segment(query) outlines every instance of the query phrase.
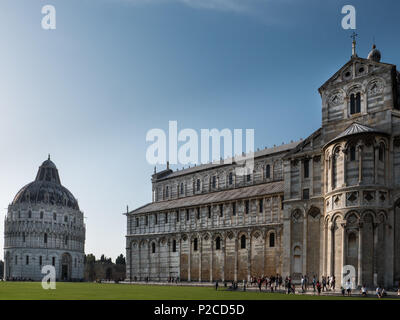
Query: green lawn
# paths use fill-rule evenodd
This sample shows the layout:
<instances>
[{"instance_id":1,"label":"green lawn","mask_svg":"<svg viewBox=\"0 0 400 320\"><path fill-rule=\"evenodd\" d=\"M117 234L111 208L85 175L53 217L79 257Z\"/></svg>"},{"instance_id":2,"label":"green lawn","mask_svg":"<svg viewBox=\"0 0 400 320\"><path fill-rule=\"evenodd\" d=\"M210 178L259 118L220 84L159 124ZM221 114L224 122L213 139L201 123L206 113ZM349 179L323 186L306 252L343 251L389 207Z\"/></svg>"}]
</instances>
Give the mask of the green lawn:
<instances>
[{"instance_id":1,"label":"green lawn","mask_svg":"<svg viewBox=\"0 0 400 320\"><path fill-rule=\"evenodd\" d=\"M216 300L220 299L233 300L283 300L304 299L308 300L317 299L325 299L329 300L340 299L355 299L357 298L330 297L322 296L288 295L277 293L273 294L269 293L249 292L236 291L236 292L227 291L221 288L216 292L214 288L208 287L171 286L112 284L82 283L65 283L61 282L57 283L55 290L44 290L39 282L0 282L0 299L21 300L55 300L59 299L72 300L114 300L112 299L145 300L151 299L158 300Z\"/></svg>"}]
</instances>

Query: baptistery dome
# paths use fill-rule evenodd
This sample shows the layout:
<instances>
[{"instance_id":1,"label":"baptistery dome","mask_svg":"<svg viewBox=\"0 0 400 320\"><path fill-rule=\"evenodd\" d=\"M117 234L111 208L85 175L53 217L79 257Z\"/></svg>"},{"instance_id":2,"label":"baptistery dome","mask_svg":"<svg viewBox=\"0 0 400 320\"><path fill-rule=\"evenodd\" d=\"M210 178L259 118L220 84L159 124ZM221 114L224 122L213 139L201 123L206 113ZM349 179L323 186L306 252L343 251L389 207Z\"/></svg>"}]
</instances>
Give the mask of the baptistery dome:
<instances>
[{"instance_id":1,"label":"baptistery dome","mask_svg":"<svg viewBox=\"0 0 400 320\"><path fill-rule=\"evenodd\" d=\"M78 202L69 190L63 186L62 187L57 168L53 162L51 161L49 156L48 160L44 161L39 168L36 178L34 181L26 185L18 192L13 201L12 204L27 202L39 203L42 202L60 206L64 206L79 210Z\"/></svg>"}]
</instances>

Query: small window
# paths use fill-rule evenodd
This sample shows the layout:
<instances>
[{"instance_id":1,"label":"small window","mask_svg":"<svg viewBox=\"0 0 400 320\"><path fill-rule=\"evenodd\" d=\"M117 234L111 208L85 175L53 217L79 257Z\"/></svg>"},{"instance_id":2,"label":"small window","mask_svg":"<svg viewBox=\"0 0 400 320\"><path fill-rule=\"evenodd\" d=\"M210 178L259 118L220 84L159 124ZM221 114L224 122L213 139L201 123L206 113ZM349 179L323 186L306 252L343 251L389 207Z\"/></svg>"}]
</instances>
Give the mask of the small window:
<instances>
[{"instance_id":1,"label":"small window","mask_svg":"<svg viewBox=\"0 0 400 320\"><path fill-rule=\"evenodd\" d=\"M236 203L234 203L236 202L232 203L232 215L235 216L236 216Z\"/></svg>"},{"instance_id":2,"label":"small window","mask_svg":"<svg viewBox=\"0 0 400 320\"><path fill-rule=\"evenodd\" d=\"M55 266L55 257L52 257L52 265Z\"/></svg>"},{"instance_id":3,"label":"small window","mask_svg":"<svg viewBox=\"0 0 400 320\"><path fill-rule=\"evenodd\" d=\"M159 215L155 214L155 225L159 224L158 223L158 216Z\"/></svg>"},{"instance_id":4,"label":"small window","mask_svg":"<svg viewBox=\"0 0 400 320\"><path fill-rule=\"evenodd\" d=\"M154 241L152 244L152 253L154 254L156 250Z\"/></svg>"},{"instance_id":5,"label":"small window","mask_svg":"<svg viewBox=\"0 0 400 320\"><path fill-rule=\"evenodd\" d=\"M212 179L212 188L216 188L216 176L213 176Z\"/></svg>"},{"instance_id":6,"label":"small window","mask_svg":"<svg viewBox=\"0 0 400 320\"><path fill-rule=\"evenodd\" d=\"M147 227L148 223L148 217L146 214L145 219L145 224Z\"/></svg>"},{"instance_id":7,"label":"small window","mask_svg":"<svg viewBox=\"0 0 400 320\"><path fill-rule=\"evenodd\" d=\"M187 221L191 218L190 217L189 209L186 209L186 219Z\"/></svg>"},{"instance_id":8,"label":"small window","mask_svg":"<svg viewBox=\"0 0 400 320\"><path fill-rule=\"evenodd\" d=\"M165 223L168 223L168 213L165 213Z\"/></svg>"},{"instance_id":9,"label":"small window","mask_svg":"<svg viewBox=\"0 0 400 320\"><path fill-rule=\"evenodd\" d=\"M201 183L200 179L197 179L196 186L197 191L200 191Z\"/></svg>"},{"instance_id":10,"label":"small window","mask_svg":"<svg viewBox=\"0 0 400 320\"><path fill-rule=\"evenodd\" d=\"M233 176L232 172L230 173L229 174L229 185L232 185L233 183Z\"/></svg>"},{"instance_id":11,"label":"small window","mask_svg":"<svg viewBox=\"0 0 400 320\"><path fill-rule=\"evenodd\" d=\"M361 95L359 91L357 94L352 93L350 96L350 113L351 115L360 113L361 111Z\"/></svg>"},{"instance_id":12,"label":"small window","mask_svg":"<svg viewBox=\"0 0 400 320\"><path fill-rule=\"evenodd\" d=\"M271 232L269 236L269 247L275 247L275 233Z\"/></svg>"},{"instance_id":13,"label":"small window","mask_svg":"<svg viewBox=\"0 0 400 320\"><path fill-rule=\"evenodd\" d=\"M43 219L44 213L43 215L43 211L41 211L40 214L40 219Z\"/></svg>"},{"instance_id":14,"label":"small window","mask_svg":"<svg viewBox=\"0 0 400 320\"><path fill-rule=\"evenodd\" d=\"M67 224L68 220L68 216L64 216L64 222L66 222Z\"/></svg>"},{"instance_id":15,"label":"small window","mask_svg":"<svg viewBox=\"0 0 400 320\"><path fill-rule=\"evenodd\" d=\"M211 219L211 206L208 206L208 218Z\"/></svg>"},{"instance_id":16,"label":"small window","mask_svg":"<svg viewBox=\"0 0 400 320\"><path fill-rule=\"evenodd\" d=\"M172 248L172 252L176 252L176 241L174 238Z\"/></svg>"},{"instance_id":17,"label":"small window","mask_svg":"<svg viewBox=\"0 0 400 320\"><path fill-rule=\"evenodd\" d=\"M245 200L245 214L248 214L249 212L249 200Z\"/></svg>"},{"instance_id":18,"label":"small window","mask_svg":"<svg viewBox=\"0 0 400 320\"><path fill-rule=\"evenodd\" d=\"M241 237L241 249L245 249L246 247L246 237L247 236L243 235Z\"/></svg>"},{"instance_id":19,"label":"small window","mask_svg":"<svg viewBox=\"0 0 400 320\"><path fill-rule=\"evenodd\" d=\"M198 221L200 218L200 208L197 208L196 213Z\"/></svg>"},{"instance_id":20,"label":"small window","mask_svg":"<svg viewBox=\"0 0 400 320\"><path fill-rule=\"evenodd\" d=\"M269 179L270 177L270 167L269 163L266 167L265 171L265 175L266 179Z\"/></svg>"},{"instance_id":21,"label":"small window","mask_svg":"<svg viewBox=\"0 0 400 320\"><path fill-rule=\"evenodd\" d=\"M176 211L176 221L179 222L180 216L179 211Z\"/></svg>"},{"instance_id":22,"label":"small window","mask_svg":"<svg viewBox=\"0 0 400 320\"><path fill-rule=\"evenodd\" d=\"M15 257L15 265L19 264L18 263L18 259L16 255Z\"/></svg>"},{"instance_id":23,"label":"small window","mask_svg":"<svg viewBox=\"0 0 400 320\"><path fill-rule=\"evenodd\" d=\"M309 178L309 160L307 159L305 159L303 163L304 169L304 178Z\"/></svg>"},{"instance_id":24,"label":"small window","mask_svg":"<svg viewBox=\"0 0 400 320\"><path fill-rule=\"evenodd\" d=\"M77 266L77 258L75 258L75 269Z\"/></svg>"},{"instance_id":25,"label":"small window","mask_svg":"<svg viewBox=\"0 0 400 320\"><path fill-rule=\"evenodd\" d=\"M356 148L355 146L351 146L350 149L350 161L355 161L356 159Z\"/></svg>"},{"instance_id":26,"label":"small window","mask_svg":"<svg viewBox=\"0 0 400 320\"><path fill-rule=\"evenodd\" d=\"M384 146L382 145L380 145L379 150L379 161L383 162L384 160L384 151L385 153Z\"/></svg>"},{"instance_id":27,"label":"small window","mask_svg":"<svg viewBox=\"0 0 400 320\"><path fill-rule=\"evenodd\" d=\"M196 237L193 242L193 250L196 251L198 250L198 240Z\"/></svg>"},{"instance_id":28,"label":"small window","mask_svg":"<svg viewBox=\"0 0 400 320\"><path fill-rule=\"evenodd\" d=\"M309 199L309 189L307 188L308 189L303 189L303 199L305 200Z\"/></svg>"},{"instance_id":29,"label":"small window","mask_svg":"<svg viewBox=\"0 0 400 320\"><path fill-rule=\"evenodd\" d=\"M29 256L26 256L26 265L29 265Z\"/></svg>"},{"instance_id":30,"label":"small window","mask_svg":"<svg viewBox=\"0 0 400 320\"><path fill-rule=\"evenodd\" d=\"M29 219L32 218L32 213L29 209L28 216Z\"/></svg>"},{"instance_id":31,"label":"small window","mask_svg":"<svg viewBox=\"0 0 400 320\"><path fill-rule=\"evenodd\" d=\"M221 248L221 240L219 236L218 236L215 241L215 246L216 250L220 250Z\"/></svg>"},{"instance_id":32,"label":"small window","mask_svg":"<svg viewBox=\"0 0 400 320\"><path fill-rule=\"evenodd\" d=\"M184 193L184 185L182 182L180 185L180 194L183 195Z\"/></svg>"},{"instance_id":33,"label":"small window","mask_svg":"<svg viewBox=\"0 0 400 320\"><path fill-rule=\"evenodd\" d=\"M263 211L263 199L260 199L259 202L259 212L262 213Z\"/></svg>"},{"instance_id":34,"label":"small window","mask_svg":"<svg viewBox=\"0 0 400 320\"><path fill-rule=\"evenodd\" d=\"M48 244L47 243L48 237L46 232L44 235L44 243Z\"/></svg>"},{"instance_id":35,"label":"small window","mask_svg":"<svg viewBox=\"0 0 400 320\"><path fill-rule=\"evenodd\" d=\"M139 218L136 218L136 227L139 227Z\"/></svg>"},{"instance_id":36,"label":"small window","mask_svg":"<svg viewBox=\"0 0 400 320\"><path fill-rule=\"evenodd\" d=\"M24 244L26 240L25 236L25 233L22 234L23 240Z\"/></svg>"},{"instance_id":37,"label":"small window","mask_svg":"<svg viewBox=\"0 0 400 320\"><path fill-rule=\"evenodd\" d=\"M65 245L68 245L68 236L66 236L65 239Z\"/></svg>"},{"instance_id":38,"label":"small window","mask_svg":"<svg viewBox=\"0 0 400 320\"><path fill-rule=\"evenodd\" d=\"M53 213L53 220L56 221L57 217L56 213Z\"/></svg>"},{"instance_id":39,"label":"small window","mask_svg":"<svg viewBox=\"0 0 400 320\"><path fill-rule=\"evenodd\" d=\"M251 174L247 174L246 177L247 182L250 182L251 180Z\"/></svg>"},{"instance_id":40,"label":"small window","mask_svg":"<svg viewBox=\"0 0 400 320\"><path fill-rule=\"evenodd\" d=\"M166 186L166 198L170 197L169 196L169 188L170 187Z\"/></svg>"},{"instance_id":41,"label":"small window","mask_svg":"<svg viewBox=\"0 0 400 320\"><path fill-rule=\"evenodd\" d=\"M42 266L42 256L39 256L39 265Z\"/></svg>"},{"instance_id":42,"label":"small window","mask_svg":"<svg viewBox=\"0 0 400 320\"><path fill-rule=\"evenodd\" d=\"M220 217L223 217L223 204L221 204L219 205L220 213Z\"/></svg>"}]
</instances>

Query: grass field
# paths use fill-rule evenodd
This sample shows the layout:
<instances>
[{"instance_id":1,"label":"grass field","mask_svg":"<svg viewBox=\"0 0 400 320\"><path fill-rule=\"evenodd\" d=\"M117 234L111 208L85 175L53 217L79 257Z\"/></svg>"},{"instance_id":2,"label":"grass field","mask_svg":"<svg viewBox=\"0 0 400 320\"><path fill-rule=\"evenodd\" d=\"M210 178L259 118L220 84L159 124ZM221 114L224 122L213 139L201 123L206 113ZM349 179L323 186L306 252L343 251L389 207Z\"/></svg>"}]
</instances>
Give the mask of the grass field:
<instances>
[{"instance_id":1,"label":"grass field","mask_svg":"<svg viewBox=\"0 0 400 320\"><path fill-rule=\"evenodd\" d=\"M217 291L213 288L209 287L169 286L160 286L138 285L85 283L65 283L61 282L57 283L55 290L44 290L39 282L0 282L0 300L225 300L310 300L321 299L319 300L358 299L355 297L342 297L320 296L298 295L288 295L277 293L249 292L235 291L237 292L226 291L222 288ZM358 298L364 300L370 298Z\"/></svg>"}]
</instances>

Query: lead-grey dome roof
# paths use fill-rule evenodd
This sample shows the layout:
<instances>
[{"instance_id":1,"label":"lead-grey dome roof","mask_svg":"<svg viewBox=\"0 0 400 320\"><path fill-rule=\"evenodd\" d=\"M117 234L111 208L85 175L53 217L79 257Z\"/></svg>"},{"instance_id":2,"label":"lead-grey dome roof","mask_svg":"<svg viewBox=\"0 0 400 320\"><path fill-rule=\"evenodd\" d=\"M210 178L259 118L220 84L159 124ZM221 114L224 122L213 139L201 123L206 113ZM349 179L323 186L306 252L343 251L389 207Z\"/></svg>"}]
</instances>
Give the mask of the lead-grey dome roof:
<instances>
[{"instance_id":1,"label":"lead-grey dome roof","mask_svg":"<svg viewBox=\"0 0 400 320\"><path fill-rule=\"evenodd\" d=\"M368 55L367 59L377 62L380 62L381 58L381 52L376 48L375 43L372 48L372 49Z\"/></svg>"},{"instance_id":2,"label":"lead-grey dome roof","mask_svg":"<svg viewBox=\"0 0 400 320\"><path fill-rule=\"evenodd\" d=\"M74 209L79 210L78 202L69 190L63 186L62 187L57 168L53 162L51 161L49 156L48 160L44 161L39 168L36 178L34 181L24 186L16 195L12 203L13 204L29 202L32 203L40 203L40 202L69 207Z\"/></svg>"}]
</instances>

